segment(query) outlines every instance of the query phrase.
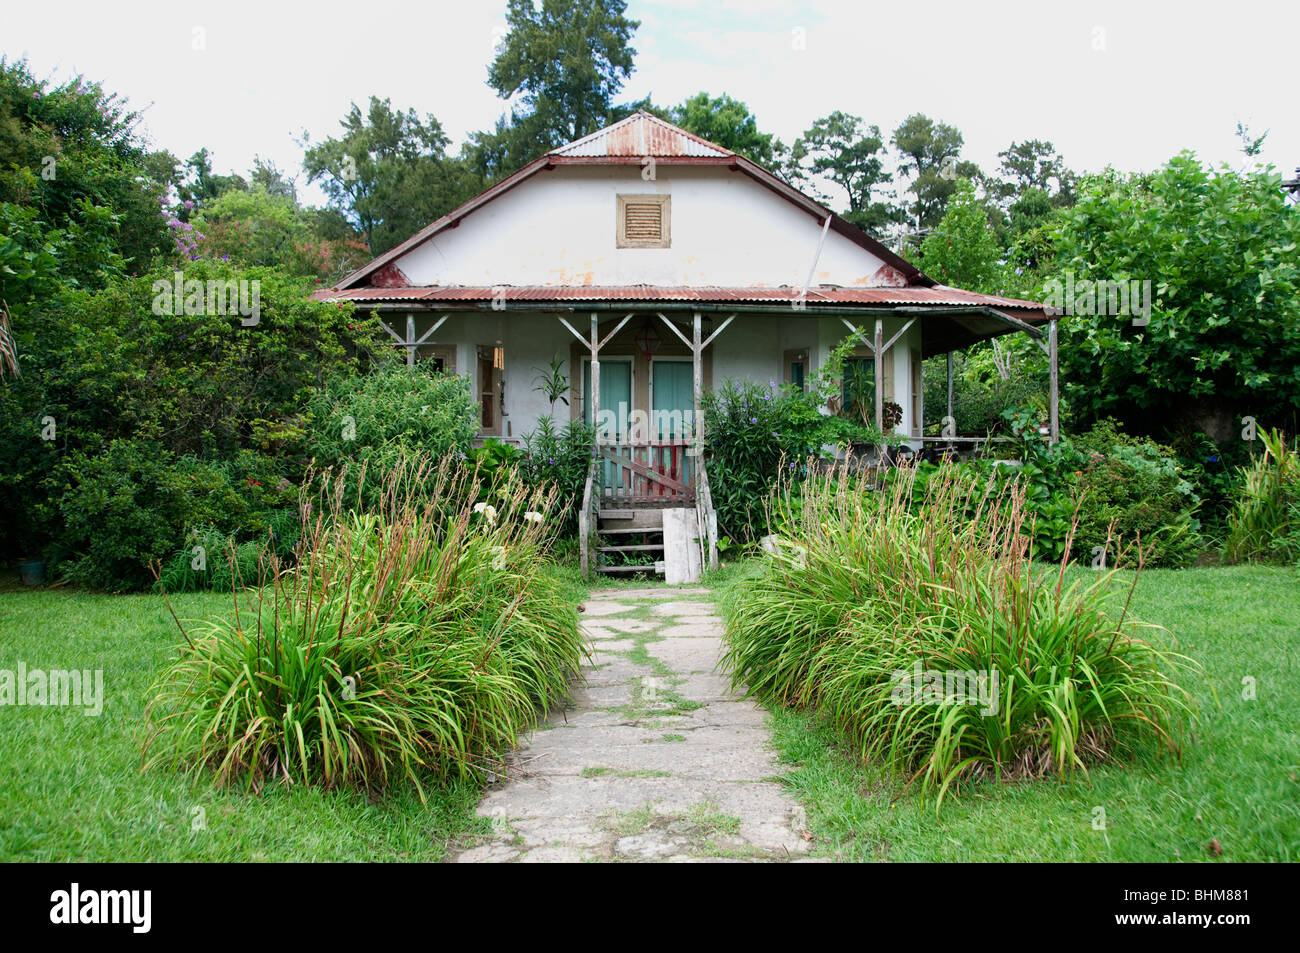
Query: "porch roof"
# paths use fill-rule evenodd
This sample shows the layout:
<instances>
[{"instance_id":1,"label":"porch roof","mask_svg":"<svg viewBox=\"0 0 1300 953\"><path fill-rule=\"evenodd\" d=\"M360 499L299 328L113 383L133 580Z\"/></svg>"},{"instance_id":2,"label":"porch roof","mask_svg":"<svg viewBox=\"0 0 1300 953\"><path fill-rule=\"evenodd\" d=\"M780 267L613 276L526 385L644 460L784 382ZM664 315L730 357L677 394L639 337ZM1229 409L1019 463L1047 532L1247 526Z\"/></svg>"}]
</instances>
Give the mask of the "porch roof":
<instances>
[{"instance_id":1,"label":"porch roof","mask_svg":"<svg viewBox=\"0 0 1300 953\"><path fill-rule=\"evenodd\" d=\"M432 286L365 287L321 289L312 295L313 300L365 302L408 308L424 304L455 310L479 310L494 306L508 310L554 310L573 311L617 309L712 310L722 307L746 311L789 313L801 297L808 307L801 313L893 312L922 319L924 356L962 349L979 340L1015 331L1036 330L1053 316L1043 304L945 286L867 287L813 286L803 295L800 289L788 286L760 287L674 286L627 285L623 286L553 285L523 286Z\"/></svg>"}]
</instances>

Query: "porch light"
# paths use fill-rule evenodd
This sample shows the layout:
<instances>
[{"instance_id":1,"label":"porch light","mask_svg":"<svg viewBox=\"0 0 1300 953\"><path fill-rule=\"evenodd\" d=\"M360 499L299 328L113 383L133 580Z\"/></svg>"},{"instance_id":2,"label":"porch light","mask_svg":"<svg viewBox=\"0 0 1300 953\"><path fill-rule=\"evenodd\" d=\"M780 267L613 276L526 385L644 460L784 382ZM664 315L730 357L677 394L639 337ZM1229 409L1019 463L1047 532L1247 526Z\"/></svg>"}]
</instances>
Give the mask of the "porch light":
<instances>
[{"instance_id":1,"label":"porch light","mask_svg":"<svg viewBox=\"0 0 1300 953\"><path fill-rule=\"evenodd\" d=\"M635 343L638 348L645 356L648 362L660 347L661 341L652 324L648 320L635 339Z\"/></svg>"}]
</instances>

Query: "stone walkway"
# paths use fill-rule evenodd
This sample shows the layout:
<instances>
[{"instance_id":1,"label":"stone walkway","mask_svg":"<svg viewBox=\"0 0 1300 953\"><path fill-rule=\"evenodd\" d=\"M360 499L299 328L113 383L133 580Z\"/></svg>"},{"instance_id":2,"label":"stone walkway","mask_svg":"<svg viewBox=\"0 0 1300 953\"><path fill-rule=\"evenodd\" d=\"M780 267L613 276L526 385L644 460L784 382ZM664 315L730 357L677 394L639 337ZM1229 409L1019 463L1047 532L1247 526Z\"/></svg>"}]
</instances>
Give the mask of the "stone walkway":
<instances>
[{"instance_id":1,"label":"stone walkway","mask_svg":"<svg viewBox=\"0 0 1300 953\"><path fill-rule=\"evenodd\" d=\"M490 787L477 812L492 820L492 838L459 854L459 862L804 860L808 848L802 810L773 777L781 773L770 747L763 709L731 696L727 679L714 671L721 654L722 623L705 588L598 589L585 604L582 624L596 651L570 706L554 712L513 756L509 779Z\"/></svg>"}]
</instances>

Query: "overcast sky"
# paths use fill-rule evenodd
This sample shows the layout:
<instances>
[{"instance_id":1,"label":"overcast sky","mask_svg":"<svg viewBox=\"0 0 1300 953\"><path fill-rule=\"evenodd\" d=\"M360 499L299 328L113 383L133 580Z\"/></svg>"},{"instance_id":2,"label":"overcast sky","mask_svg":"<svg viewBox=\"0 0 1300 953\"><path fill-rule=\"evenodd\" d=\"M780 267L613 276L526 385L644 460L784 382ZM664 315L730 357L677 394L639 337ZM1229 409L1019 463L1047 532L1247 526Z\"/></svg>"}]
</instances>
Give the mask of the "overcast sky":
<instances>
[{"instance_id":1,"label":"overcast sky","mask_svg":"<svg viewBox=\"0 0 1300 953\"><path fill-rule=\"evenodd\" d=\"M916 110L959 127L965 138L964 156L992 171L997 153L1015 139L1050 139L1077 170L1154 168L1184 148L1214 162L1242 163L1235 123L1245 121L1256 135L1270 131L1262 158L1288 172L1300 164L1299 96L1300 4L1293 2L1072 2L974 3L825 0L630 0L628 15L642 22L635 35L636 70L621 97L671 105L698 91L725 92L748 103L765 130L791 142L815 119L837 109L860 115L887 132ZM349 104L374 94L438 117L457 147L468 131L489 128L505 107L485 82L494 44L504 31L504 2L346 2L64 2L5 4L0 54L26 57L37 76L62 79L79 72L130 98L153 144L184 158L206 145L219 172L247 170L255 153L302 177L297 139L305 129L316 139L332 135ZM322 201L312 188L303 199Z\"/></svg>"}]
</instances>

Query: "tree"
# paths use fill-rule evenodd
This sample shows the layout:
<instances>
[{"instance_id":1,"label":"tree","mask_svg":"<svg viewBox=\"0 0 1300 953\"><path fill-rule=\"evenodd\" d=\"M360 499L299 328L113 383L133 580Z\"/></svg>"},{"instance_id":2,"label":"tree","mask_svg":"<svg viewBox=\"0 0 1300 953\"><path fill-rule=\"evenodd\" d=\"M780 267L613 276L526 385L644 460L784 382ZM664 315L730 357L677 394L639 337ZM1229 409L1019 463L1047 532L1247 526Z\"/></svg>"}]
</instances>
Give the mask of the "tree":
<instances>
[{"instance_id":1,"label":"tree","mask_svg":"<svg viewBox=\"0 0 1300 953\"><path fill-rule=\"evenodd\" d=\"M228 260L238 266L272 266L290 275L336 280L364 264L370 257L368 250L354 233L333 239L324 237L316 227L319 220L313 210L303 210L292 197L272 193L260 184L246 191L232 190L205 205L194 221L194 226L204 236L197 244L203 255L211 259Z\"/></svg>"},{"instance_id":2,"label":"tree","mask_svg":"<svg viewBox=\"0 0 1300 953\"><path fill-rule=\"evenodd\" d=\"M917 264L924 272L942 283L984 293L998 293L1001 289L1003 270L999 245L989 224L987 205L977 197L974 185L963 179L958 184L942 220L923 240Z\"/></svg>"},{"instance_id":3,"label":"tree","mask_svg":"<svg viewBox=\"0 0 1300 953\"><path fill-rule=\"evenodd\" d=\"M46 281L62 286L100 287L118 273L145 271L168 242L159 206L176 168L170 156L147 152L137 133L138 117L121 98L78 76L57 86L35 79L23 60L11 63L0 57L0 225L0 295L17 314Z\"/></svg>"},{"instance_id":4,"label":"tree","mask_svg":"<svg viewBox=\"0 0 1300 953\"><path fill-rule=\"evenodd\" d=\"M545 0L538 6L531 0L508 0L506 18L509 29L490 68L488 82L504 100L517 95L525 111L515 114L516 125L526 118L545 150L594 132L606 120L614 97L632 72L634 51L628 44L639 22L625 18L625 0Z\"/></svg>"},{"instance_id":5,"label":"tree","mask_svg":"<svg viewBox=\"0 0 1300 953\"><path fill-rule=\"evenodd\" d=\"M788 151L784 144L772 134L759 132L756 118L745 104L724 93L716 98L702 91L670 111L667 119L688 131L768 168L778 167Z\"/></svg>"},{"instance_id":6,"label":"tree","mask_svg":"<svg viewBox=\"0 0 1300 953\"><path fill-rule=\"evenodd\" d=\"M920 229L934 228L943 216L948 200L957 189L957 180L963 177L978 182L982 175L976 163L957 160L964 141L961 133L954 127L918 113L908 116L894 131L891 142L899 154L899 170L913 179L910 189L915 198L910 211L913 220Z\"/></svg>"},{"instance_id":7,"label":"tree","mask_svg":"<svg viewBox=\"0 0 1300 953\"><path fill-rule=\"evenodd\" d=\"M1061 361L1068 394L1085 423L1111 414L1133 432L1155 436L1184 429L1202 431L1219 442L1236 437L1245 415L1255 418L1259 426L1282 426L1293 432L1300 391L1300 213L1285 201L1277 174L1270 168L1238 173L1226 167L1214 172L1189 153L1182 153L1154 174L1125 176L1111 170L1083 181L1078 204L1062 212L1055 236L1059 249L1057 278L1073 280L1075 300L1063 299ZM1108 298L1081 281L1149 282L1149 314L1114 314Z\"/></svg>"},{"instance_id":8,"label":"tree","mask_svg":"<svg viewBox=\"0 0 1300 953\"><path fill-rule=\"evenodd\" d=\"M184 221L205 204L233 190L242 191L248 189L248 183L242 176L235 174L222 176L214 174L210 154L206 148L200 148L185 164L186 178L178 184L177 190L183 207L178 216Z\"/></svg>"},{"instance_id":9,"label":"tree","mask_svg":"<svg viewBox=\"0 0 1300 953\"><path fill-rule=\"evenodd\" d=\"M897 210L888 203L875 200L876 189L892 180L883 168L883 140L878 125L864 127L864 121L859 117L836 111L816 121L796 143L793 151L795 160L800 166L800 178L820 177L833 183L846 193L848 206L843 216L868 232L879 234L887 224L899 220Z\"/></svg>"},{"instance_id":10,"label":"tree","mask_svg":"<svg viewBox=\"0 0 1300 953\"><path fill-rule=\"evenodd\" d=\"M403 112L393 109L389 100L371 96L366 114L354 102L341 124L344 135L311 145L304 133L304 165L309 182L320 181L332 207L362 234L373 255L384 252L473 195L474 187L465 164L444 155L449 140L435 116L420 117L413 109Z\"/></svg>"}]
</instances>

